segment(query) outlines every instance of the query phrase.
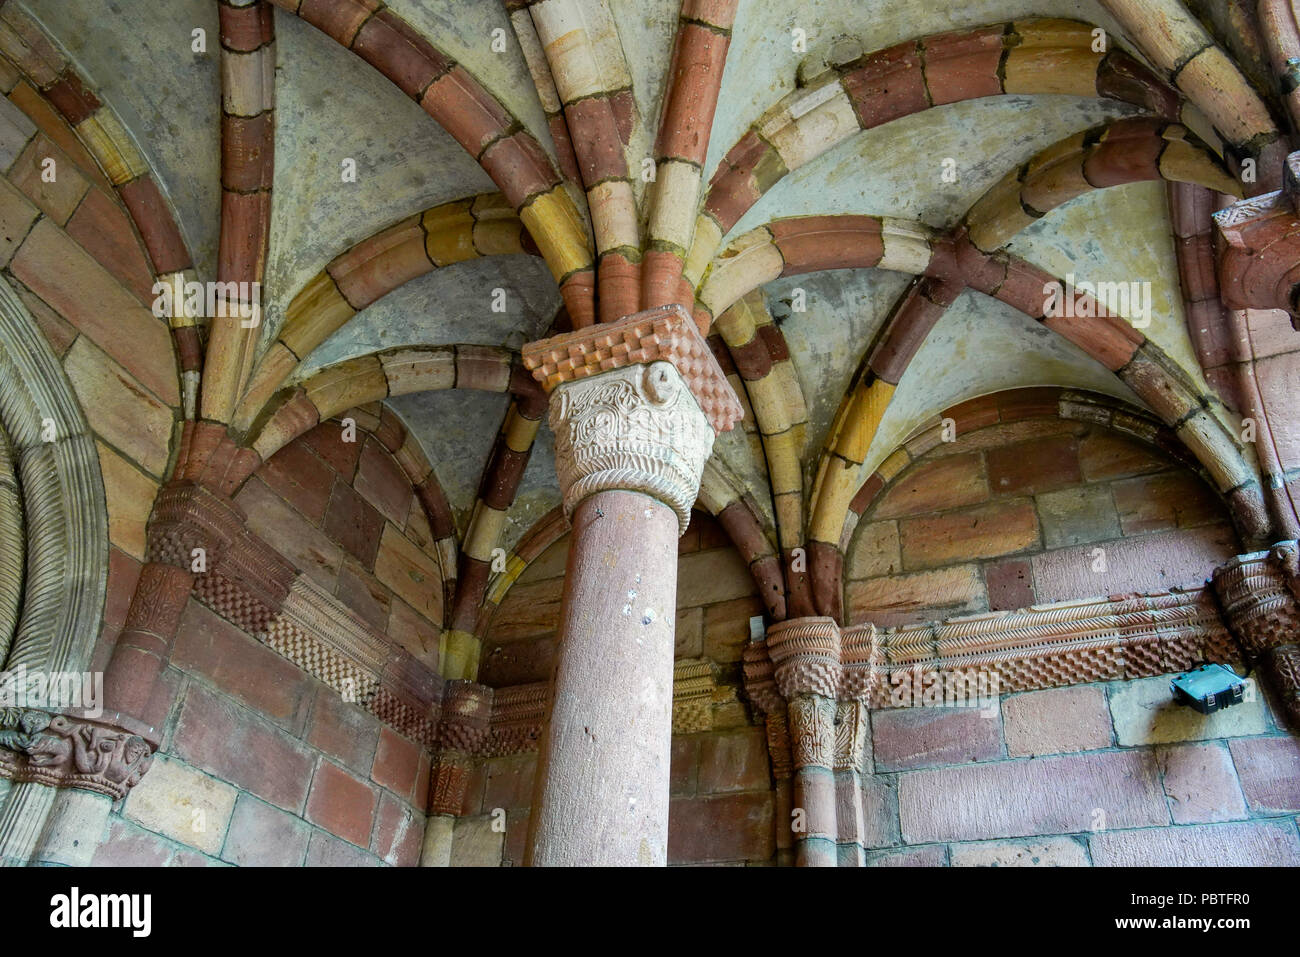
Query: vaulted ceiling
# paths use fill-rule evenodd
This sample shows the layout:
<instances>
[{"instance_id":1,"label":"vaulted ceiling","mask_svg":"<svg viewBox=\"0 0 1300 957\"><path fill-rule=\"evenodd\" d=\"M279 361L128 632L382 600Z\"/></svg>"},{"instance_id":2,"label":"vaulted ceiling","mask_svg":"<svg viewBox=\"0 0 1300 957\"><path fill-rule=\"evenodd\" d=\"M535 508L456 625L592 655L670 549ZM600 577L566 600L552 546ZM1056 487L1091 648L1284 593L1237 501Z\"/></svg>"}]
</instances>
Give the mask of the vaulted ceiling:
<instances>
[{"instance_id":1,"label":"vaulted ceiling","mask_svg":"<svg viewBox=\"0 0 1300 957\"><path fill-rule=\"evenodd\" d=\"M337 257L386 228L434 207L497 191L491 177L420 105L369 64L304 19L278 7L274 12L274 175L263 293L264 318L253 366L271 349L296 297ZM789 217L871 215L918 223L939 235L960 225L981 196L1040 152L1076 134L1122 118L1151 114L1136 99L1051 92L986 95L925 109L846 136L769 187L722 236L721 248L769 222ZM212 0L24 0L23 5L67 53L142 150L169 201L200 279L217 278L222 232L222 63L217 3ZM703 171L707 186L730 149L784 99L822 83L827 69L914 38L1034 18L1061 18L1104 29L1109 50L1124 50L1159 77L1168 76L1110 10L1135 6L1082 0L975 0L952 5L923 0L739 0ZM1086 351L1005 302L967 288L938 319L898 384L863 457L858 480L865 480L904 439L943 409L979 395L1022 386L1051 385L1093 390L1145 407L1144 399ZM286 381L295 384L341 361L403 346L481 345L512 350L547 333L563 304L553 273L537 255L518 253L471 258L424 272L365 306L305 356ZM1014 233L1007 249L1050 275L1151 284L1151 323L1143 332L1170 360L1192 393L1216 399L1188 332L1166 181L1157 179L1084 192ZM805 501L813 494L820 454L857 373L911 280L905 271L841 267L770 279L760 287L786 346L807 416L798 452ZM455 0L393 0L387 7L441 52L462 65L539 144L558 170L566 167L506 4ZM463 532L511 398L505 393L456 389L386 399L423 445ZM653 157L681 0L608 0L636 107L625 155ZM750 497L769 531L778 521L766 457L750 409L744 427L718 438L714 457ZM548 429L541 429L499 542L508 551L559 502ZM1232 4L1196 4L1212 27L1231 21ZM1209 414L1231 427L1234 414L1214 400ZM1246 52L1239 59L1247 77L1257 76L1260 64ZM193 30L206 31L206 52L193 52ZM582 188L568 190L590 226ZM493 311L492 291L505 290L505 311ZM1195 130L1221 149L1208 121ZM1240 53L1240 38L1225 32L1220 41ZM341 175L355 161L355 182Z\"/></svg>"}]
</instances>

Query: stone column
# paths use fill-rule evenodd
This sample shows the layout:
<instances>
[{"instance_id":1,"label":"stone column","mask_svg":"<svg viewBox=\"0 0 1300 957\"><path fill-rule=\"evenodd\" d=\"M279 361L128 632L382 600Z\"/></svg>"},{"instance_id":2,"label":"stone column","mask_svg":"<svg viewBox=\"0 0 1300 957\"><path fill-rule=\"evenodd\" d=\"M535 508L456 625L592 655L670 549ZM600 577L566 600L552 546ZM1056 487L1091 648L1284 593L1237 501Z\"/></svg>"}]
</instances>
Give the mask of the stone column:
<instances>
[{"instance_id":1,"label":"stone column","mask_svg":"<svg viewBox=\"0 0 1300 957\"><path fill-rule=\"evenodd\" d=\"M455 819L464 813L466 790L474 757L481 752L488 736L493 697L492 689L468 680L448 681L444 691L439 732L440 752L431 770L429 815L421 853L420 867L450 866Z\"/></svg>"},{"instance_id":2,"label":"stone column","mask_svg":"<svg viewBox=\"0 0 1300 957\"><path fill-rule=\"evenodd\" d=\"M678 306L660 308L524 347L524 362L548 391L559 484L573 528L563 590L558 658L539 760L525 865L665 865L667 860L669 772L678 537L686 528L716 431L728 430L741 414L740 406L691 318Z\"/></svg>"},{"instance_id":3,"label":"stone column","mask_svg":"<svg viewBox=\"0 0 1300 957\"><path fill-rule=\"evenodd\" d=\"M772 624L767 631L766 645L773 665L776 684L788 704L788 720L793 762L793 798L795 822L795 861L797 866L837 866L836 782L834 773L836 700L842 671L840 630L835 620L827 617L808 617Z\"/></svg>"},{"instance_id":4,"label":"stone column","mask_svg":"<svg viewBox=\"0 0 1300 957\"><path fill-rule=\"evenodd\" d=\"M1258 668L1277 694L1292 728L1300 730L1300 542L1286 541L1275 545L1272 549L1238 556L1215 570L1212 579L1226 622L1242 647L1250 663Z\"/></svg>"}]
</instances>

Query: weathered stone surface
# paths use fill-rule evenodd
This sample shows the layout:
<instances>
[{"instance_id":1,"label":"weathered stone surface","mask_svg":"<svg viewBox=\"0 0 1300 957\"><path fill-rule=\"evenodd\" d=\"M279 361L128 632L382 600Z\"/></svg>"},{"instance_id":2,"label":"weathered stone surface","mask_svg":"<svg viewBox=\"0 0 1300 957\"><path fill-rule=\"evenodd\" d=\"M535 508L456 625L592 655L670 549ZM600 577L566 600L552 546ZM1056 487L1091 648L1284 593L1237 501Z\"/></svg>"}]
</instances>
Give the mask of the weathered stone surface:
<instances>
[{"instance_id":1,"label":"weathered stone surface","mask_svg":"<svg viewBox=\"0 0 1300 957\"><path fill-rule=\"evenodd\" d=\"M1210 823L1246 818L1246 807L1229 752L1220 743L1209 743L1159 747L1154 754L1161 771L1164 788L1175 824Z\"/></svg>"},{"instance_id":2,"label":"weathered stone surface","mask_svg":"<svg viewBox=\"0 0 1300 957\"><path fill-rule=\"evenodd\" d=\"M867 857L867 867L940 867L948 865L948 848L940 843L912 848L874 852Z\"/></svg>"},{"instance_id":3,"label":"weathered stone surface","mask_svg":"<svg viewBox=\"0 0 1300 957\"><path fill-rule=\"evenodd\" d=\"M1038 602L1048 602L1103 594L1142 593L1167 590L1173 587L1200 587L1214 567L1237 553L1235 532L1227 525L1212 525L1187 531L1169 532L1107 542L1103 545L1087 544L1062 548L1033 555L1031 560Z\"/></svg>"},{"instance_id":4,"label":"weathered stone surface","mask_svg":"<svg viewBox=\"0 0 1300 957\"><path fill-rule=\"evenodd\" d=\"M1233 740L1229 745L1246 798L1252 811L1258 814L1300 810L1300 749L1294 736Z\"/></svg>"},{"instance_id":5,"label":"weathered stone surface","mask_svg":"<svg viewBox=\"0 0 1300 957\"><path fill-rule=\"evenodd\" d=\"M873 521L921 514L977 504L986 500L989 495L988 483L985 477L982 457L977 454L968 454L946 456L911 468L888 490L872 512Z\"/></svg>"},{"instance_id":6,"label":"weathered stone surface","mask_svg":"<svg viewBox=\"0 0 1300 957\"><path fill-rule=\"evenodd\" d=\"M490 810L498 808L511 809L527 808L531 804L537 761L536 753L494 759L488 762L486 786L483 797L483 807Z\"/></svg>"},{"instance_id":7,"label":"weathered stone surface","mask_svg":"<svg viewBox=\"0 0 1300 957\"><path fill-rule=\"evenodd\" d=\"M322 830L314 830L311 836L304 865L308 867L368 867L381 866L380 860L372 854L357 847Z\"/></svg>"},{"instance_id":8,"label":"weathered stone surface","mask_svg":"<svg viewBox=\"0 0 1300 957\"><path fill-rule=\"evenodd\" d=\"M294 564L302 572L332 591L343 560L343 552L341 548L307 522L255 476L244 487L234 500L247 514L249 527L265 541L274 542L277 550Z\"/></svg>"},{"instance_id":9,"label":"weathered stone surface","mask_svg":"<svg viewBox=\"0 0 1300 957\"><path fill-rule=\"evenodd\" d=\"M985 603L984 585L976 565L964 564L918 573L877 578L850 583L847 590L850 621L871 621L880 628L928 620L932 617L931 610L947 616L982 610Z\"/></svg>"},{"instance_id":10,"label":"weathered stone surface","mask_svg":"<svg viewBox=\"0 0 1300 957\"><path fill-rule=\"evenodd\" d=\"M370 849L387 864L394 866L414 866L418 863L426 816L388 794L382 794L378 810Z\"/></svg>"},{"instance_id":11,"label":"weathered stone surface","mask_svg":"<svg viewBox=\"0 0 1300 957\"><path fill-rule=\"evenodd\" d=\"M1109 747L1112 742L1111 722L1104 687L1093 685L1046 690L1015 695L1005 698L1001 704L1008 755L1014 757L1029 756L1090 750Z\"/></svg>"},{"instance_id":12,"label":"weathered stone surface","mask_svg":"<svg viewBox=\"0 0 1300 957\"><path fill-rule=\"evenodd\" d=\"M368 847L378 795L374 789L328 761L321 761L316 771L304 813L305 818L353 844L363 847Z\"/></svg>"},{"instance_id":13,"label":"weathered stone surface","mask_svg":"<svg viewBox=\"0 0 1300 957\"><path fill-rule=\"evenodd\" d=\"M391 790L408 801L412 800L420 766L421 748L418 744L397 734L388 727L381 727L371 777L374 782Z\"/></svg>"},{"instance_id":14,"label":"weathered stone surface","mask_svg":"<svg viewBox=\"0 0 1300 957\"><path fill-rule=\"evenodd\" d=\"M1035 841L1013 842L988 842L953 845L950 850L951 866L978 867L1085 867L1090 865L1085 846L1069 836Z\"/></svg>"},{"instance_id":15,"label":"weathered stone surface","mask_svg":"<svg viewBox=\"0 0 1300 957\"><path fill-rule=\"evenodd\" d=\"M143 390L131 375L85 336L81 336L73 344L64 358L64 366L92 427L98 435L133 460L152 476L161 477L166 468L173 423L172 411L149 392Z\"/></svg>"},{"instance_id":16,"label":"weathered stone surface","mask_svg":"<svg viewBox=\"0 0 1300 957\"><path fill-rule=\"evenodd\" d=\"M853 580L893 574L902 569L902 563L897 523L893 521L873 521L860 523L856 531L845 562L845 575L847 579Z\"/></svg>"},{"instance_id":17,"label":"weathered stone surface","mask_svg":"<svg viewBox=\"0 0 1300 957\"><path fill-rule=\"evenodd\" d=\"M149 771L128 796L123 809L124 816L148 829L214 855L221 849L235 804L236 792L234 788L201 772L179 760L158 756Z\"/></svg>"},{"instance_id":18,"label":"weathered stone surface","mask_svg":"<svg viewBox=\"0 0 1300 957\"><path fill-rule=\"evenodd\" d=\"M773 806L771 793L746 792L733 794L675 799L670 803L668 860L670 864L740 861L764 861L771 857L774 850L773 837Z\"/></svg>"},{"instance_id":19,"label":"weathered stone surface","mask_svg":"<svg viewBox=\"0 0 1300 957\"><path fill-rule=\"evenodd\" d=\"M302 732L315 691L315 683L301 669L195 601L190 601L183 613L171 661L178 667L212 682L219 688L295 735Z\"/></svg>"},{"instance_id":20,"label":"weathered stone surface","mask_svg":"<svg viewBox=\"0 0 1300 957\"><path fill-rule=\"evenodd\" d=\"M378 720L356 705L344 702L339 694L331 688L322 685L318 688L306 741L358 773L365 773L371 766L374 758L380 727Z\"/></svg>"},{"instance_id":21,"label":"weathered stone surface","mask_svg":"<svg viewBox=\"0 0 1300 957\"><path fill-rule=\"evenodd\" d=\"M1153 763L1146 755L1135 753L1099 752L1086 754L915 771L901 775L899 785L899 810L903 839L910 843L973 840L1088 831L1102 815L1109 828L1161 825L1169 822L1169 814ZM951 801L952 794L962 794L962 801ZM1017 801L1007 801L1007 794L1017 794Z\"/></svg>"},{"instance_id":22,"label":"weathered stone surface","mask_svg":"<svg viewBox=\"0 0 1300 957\"><path fill-rule=\"evenodd\" d=\"M244 793L237 801L221 856L222 860L238 866L279 867L303 866L312 828L299 818Z\"/></svg>"},{"instance_id":23,"label":"weathered stone surface","mask_svg":"<svg viewBox=\"0 0 1300 957\"><path fill-rule=\"evenodd\" d=\"M912 569L978 558L996 557L1025 550L1038 544L1040 535L1037 518L1032 503L1027 500L1012 500L947 513L900 521L903 560L907 568Z\"/></svg>"},{"instance_id":24,"label":"weathered stone surface","mask_svg":"<svg viewBox=\"0 0 1300 957\"><path fill-rule=\"evenodd\" d=\"M762 729L704 735L700 742L698 787L699 793L718 793L736 791L767 790L770 785L766 736Z\"/></svg>"},{"instance_id":25,"label":"weathered stone surface","mask_svg":"<svg viewBox=\"0 0 1300 957\"><path fill-rule=\"evenodd\" d=\"M1206 867L1247 866L1293 867L1300 863L1300 839L1292 822L1262 822L1108 831L1092 835L1089 840L1094 866Z\"/></svg>"},{"instance_id":26,"label":"weathered stone surface","mask_svg":"<svg viewBox=\"0 0 1300 957\"><path fill-rule=\"evenodd\" d=\"M286 810L298 811L303 806L311 776L312 758L294 739L228 698L192 685L186 693L174 735L173 750L177 756Z\"/></svg>"},{"instance_id":27,"label":"weathered stone surface","mask_svg":"<svg viewBox=\"0 0 1300 957\"><path fill-rule=\"evenodd\" d=\"M1042 524L1045 547L1052 548L1120 537L1120 527L1110 489L1104 486L1080 486L1041 494L1036 497L1038 511Z\"/></svg>"},{"instance_id":28,"label":"weathered stone surface","mask_svg":"<svg viewBox=\"0 0 1300 957\"><path fill-rule=\"evenodd\" d=\"M750 634L749 618L763 613L762 603L757 595L709 605L703 611L703 654L712 660L721 663L740 661L744 646L748 643Z\"/></svg>"},{"instance_id":29,"label":"weathered stone surface","mask_svg":"<svg viewBox=\"0 0 1300 957\"><path fill-rule=\"evenodd\" d=\"M871 717L876 771L881 772L990 760L1001 755L1001 720L996 708L936 708L918 707L875 711Z\"/></svg>"},{"instance_id":30,"label":"weathered stone surface","mask_svg":"<svg viewBox=\"0 0 1300 957\"><path fill-rule=\"evenodd\" d=\"M1174 701L1167 677L1154 677L1113 684L1110 690L1110 707L1118 743L1122 746L1132 746L1250 735L1265 733L1268 729L1266 710L1262 697L1205 716Z\"/></svg>"},{"instance_id":31,"label":"weathered stone surface","mask_svg":"<svg viewBox=\"0 0 1300 957\"><path fill-rule=\"evenodd\" d=\"M741 598L754 593L754 582L747 565L733 548L709 550L681 557L678 564L678 585L677 602L681 608Z\"/></svg>"},{"instance_id":32,"label":"weathered stone surface","mask_svg":"<svg viewBox=\"0 0 1300 957\"><path fill-rule=\"evenodd\" d=\"M452 841L451 866L478 867L498 867L502 860L505 832L494 830L494 816L489 815L459 818L456 822Z\"/></svg>"},{"instance_id":33,"label":"weathered stone surface","mask_svg":"<svg viewBox=\"0 0 1300 957\"><path fill-rule=\"evenodd\" d=\"M416 546L391 524L386 524L374 562L375 576L404 600L416 611L430 621L438 622L442 621L442 598L441 575L435 559Z\"/></svg>"}]
</instances>

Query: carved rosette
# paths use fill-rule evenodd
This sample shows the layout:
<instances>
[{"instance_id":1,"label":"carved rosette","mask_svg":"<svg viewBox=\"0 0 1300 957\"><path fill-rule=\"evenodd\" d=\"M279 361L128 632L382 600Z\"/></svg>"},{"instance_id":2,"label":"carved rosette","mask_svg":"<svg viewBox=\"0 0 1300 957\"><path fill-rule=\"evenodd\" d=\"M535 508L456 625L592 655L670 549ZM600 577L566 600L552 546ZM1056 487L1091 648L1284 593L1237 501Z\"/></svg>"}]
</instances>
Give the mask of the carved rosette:
<instances>
[{"instance_id":1,"label":"carved rosette","mask_svg":"<svg viewBox=\"0 0 1300 957\"><path fill-rule=\"evenodd\" d=\"M1228 623L1251 661L1259 664L1270 678L1291 721L1300 728L1300 543L1285 540L1269 550L1238 556L1214 571L1213 584Z\"/></svg>"},{"instance_id":2,"label":"carved rosette","mask_svg":"<svg viewBox=\"0 0 1300 957\"><path fill-rule=\"evenodd\" d=\"M714 431L677 369L670 362L659 361L645 365L634 365L560 385L552 395L548 419L556 437L555 454L559 483L567 516L584 498L597 492L616 489L642 492L673 508L684 534L697 495L704 465L713 448Z\"/></svg>"},{"instance_id":3,"label":"carved rosette","mask_svg":"<svg viewBox=\"0 0 1300 957\"><path fill-rule=\"evenodd\" d=\"M152 763L155 746L143 736L107 723L31 709L3 708L0 712L0 776L18 782L32 782L55 787L74 787L105 794L116 800L123 798L141 778Z\"/></svg>"}]
</instances>

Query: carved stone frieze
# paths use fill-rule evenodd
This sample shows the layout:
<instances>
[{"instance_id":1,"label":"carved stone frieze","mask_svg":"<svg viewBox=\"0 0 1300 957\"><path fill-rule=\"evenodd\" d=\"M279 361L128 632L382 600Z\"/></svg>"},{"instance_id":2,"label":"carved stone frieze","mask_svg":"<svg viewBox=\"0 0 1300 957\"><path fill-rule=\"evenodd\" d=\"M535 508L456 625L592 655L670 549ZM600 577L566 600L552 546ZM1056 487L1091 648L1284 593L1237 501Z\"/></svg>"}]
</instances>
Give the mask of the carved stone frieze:
<instances>
[{"instance_id":1,"label":"carved stone frieze","mask_svg":"<svg viewBox=\"0 0 1300 957\"><path fill-rule=\"evenodd\" d=\"M770 626L767 633L767 650L774 666L775 681L782 695L789 700L798 695L812 694L833 699L837 696L841 674L841 635L839 627L832 617L805 617L777 623Z\"/></svg>"},{"instance_id":2,"label":"carved stone frieze","mask_svg":"<svg viewBox=\"0 0 1300 957\"><path fill-rule=\"evenodd\" d=\"M32 782L55 787L75 787L108 795L116 800L125 796L151 766L156 745L142 735L102 721L32 709L0 708L0 776L18 782Z\"/></svg>"},{"instance_id":3,"label":"carved stone frieze","mask_svg":"<svg viewBox=\"0 0 1300 957\"><path fill-rule=\"evenodd\" d=\"M479 754L487 742L492 712L493 690L485 686L468 680L455 680L447 683L443 699L439 741L444 750Z\"/></svg>"},{"instance_id":4,"label":"carved stone frieze","mask_svg":"<svg viewBox=\"0 0 1300 957\"><path fill-rule=\"evenodd\" d=\"M212 568L224 557L229 546L240 537L244 527L245 517L233 501L196 482L188 481L175 481L163 487L156 498L150 519L146 555L146 561L176 566L188 570L193 567L195 549L203 549L203 565Z\"/></svg>"}]
</instances>

